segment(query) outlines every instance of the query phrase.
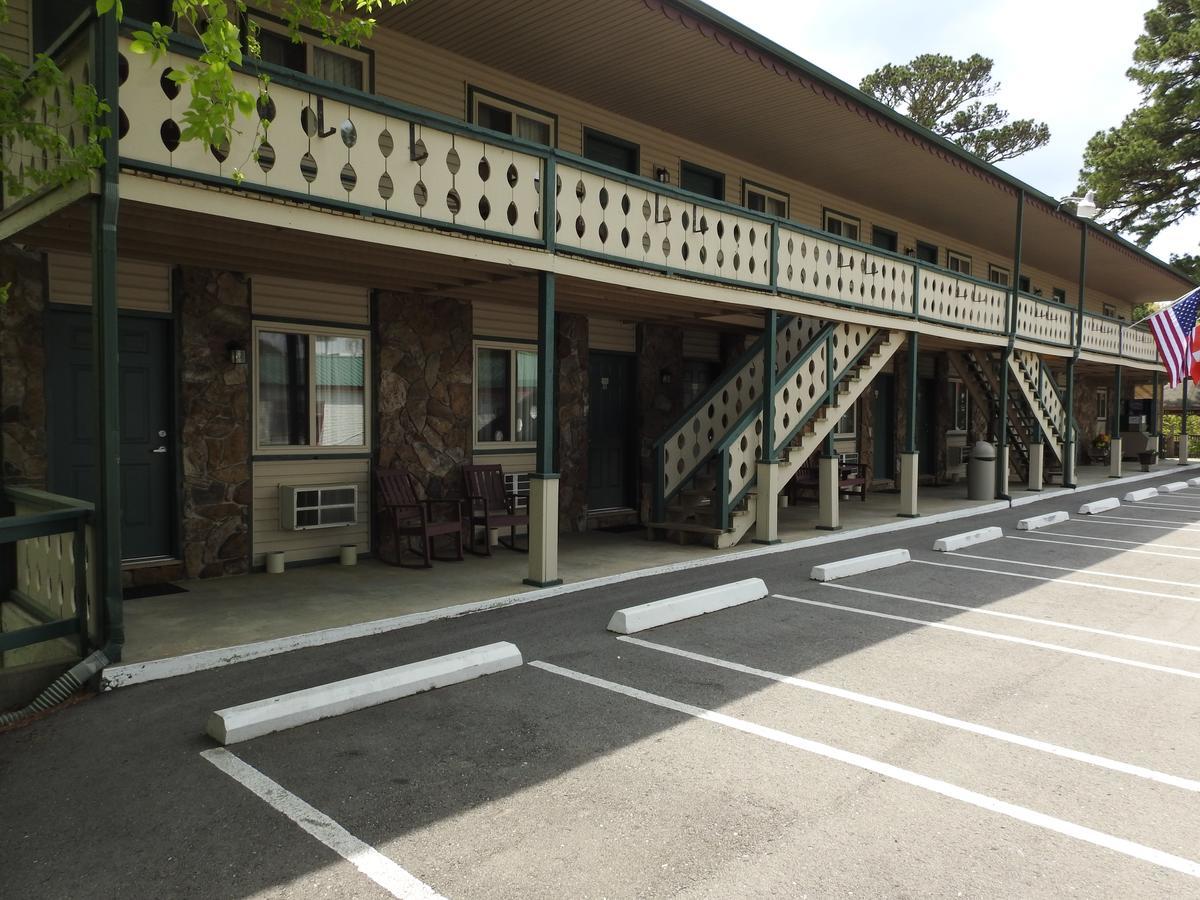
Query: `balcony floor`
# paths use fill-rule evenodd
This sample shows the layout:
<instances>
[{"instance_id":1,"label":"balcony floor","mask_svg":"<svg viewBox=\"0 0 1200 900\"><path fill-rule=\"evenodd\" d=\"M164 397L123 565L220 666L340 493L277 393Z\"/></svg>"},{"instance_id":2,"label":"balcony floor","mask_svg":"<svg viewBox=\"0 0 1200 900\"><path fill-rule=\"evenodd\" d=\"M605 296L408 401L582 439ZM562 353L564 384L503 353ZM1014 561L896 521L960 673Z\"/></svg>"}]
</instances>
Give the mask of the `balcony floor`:
<instances>
[{"instance_id":1,"label":"balcony floor","mask_svg":"<svg viewBox=\"0 0 1200 900\"><path fill-rule=\"evenodd\" d=\"M123 663L135 663L428 611L531 591L523 584L529 557L499 547L492 558L468 556L464 562L436 563L431 570L398 569L375 560L363 560L351 568L332 563L290 569L282 575L259 574L183 582L187 592L126 601L125 619L128 638ZM583 534L563 534L560 539L560 571L565 582L570 583L643 569L717 557L754 547L749 541L727 550L646 540L641 529L618 533L593 531ZM843 532L896 522L897 493L870 493L866 502L849 498L841 503ZM921 487L920 506L923 517L986 505L993 501L967 501L965 482L951 485ZM780 512L780 533L784 542L818 538L816 502L803 502ZM1108 481L1106 467L1080 466L1078 480L1081 487ZM1174 468L1173 460L1153 467L1164 475ZM1026 495L1020 484L1012 485L1013 497ZM1137 474L1137 463L1126 463L1126 474ZM1064 500L1066 508L1076 501Z\"/></svg>"}]
</instances>

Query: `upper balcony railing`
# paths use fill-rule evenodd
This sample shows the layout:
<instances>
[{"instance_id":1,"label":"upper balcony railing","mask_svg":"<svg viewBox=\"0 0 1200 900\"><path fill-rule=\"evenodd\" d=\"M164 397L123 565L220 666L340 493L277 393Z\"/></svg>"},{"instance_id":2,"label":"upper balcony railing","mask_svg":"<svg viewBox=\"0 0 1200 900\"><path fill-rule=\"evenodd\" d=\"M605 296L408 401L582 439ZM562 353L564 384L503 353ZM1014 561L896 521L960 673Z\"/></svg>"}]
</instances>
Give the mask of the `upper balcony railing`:
<instances>
[{"instance_id":1,"label":"upper balcony railing","mask_svg":"<svg viewBox=\"0 0 1200 900\"><path fill-rule=\"evenodd\" d=\"M159 59L131 53L127 37L121 38L120 158L127 168L342 210L370 218L405 222L666 273L1007 337L1015 317L1015 338L1071 350L1078 334L1075 309L1021 293L1012 317L1012 289L647 179L569 154L265 64L272 84L252 115L241 117L229 146L211 149L180 138L188 99L168 75L191 60L197 49L181 40ZM1082 350L1151 363L1156 357L1148 332L1087 313L1082 327ZM258 82L252 73L239 72L237 86L258 95Z\"/></svg>"}]
</instances>

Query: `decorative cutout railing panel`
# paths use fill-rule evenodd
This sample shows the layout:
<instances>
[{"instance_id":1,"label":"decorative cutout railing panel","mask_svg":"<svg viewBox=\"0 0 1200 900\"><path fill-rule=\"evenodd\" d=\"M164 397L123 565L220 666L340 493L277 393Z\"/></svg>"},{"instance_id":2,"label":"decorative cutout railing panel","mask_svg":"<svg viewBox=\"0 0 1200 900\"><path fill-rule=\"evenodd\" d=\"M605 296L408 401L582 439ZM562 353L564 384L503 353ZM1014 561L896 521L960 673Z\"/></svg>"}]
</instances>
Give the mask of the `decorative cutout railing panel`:
<instances>
[{"instance_id":1,"label":"decorative cutout railing panel","mask_svg":"<svg viewBox=\"0 0 1200 900\"><path fill-rule=\"evenodd\" d=\"M1082 335L1082 349L1119 356L1121 345L1121 325L1118 321L1104 317L1085 313L1083 322Z\"/></svg>"},{"instance_id":2,"label":"decorative cutout railing panel","mask_svg":"<svg viewBox=\"0 0 1200 900\"><path fill-rule=\"evenodd\" d=\"M764 287L770 286L771 223L665 191L656 191L626 179L564 162L557 163L557 243L619 260L700 276Z\"/></svg>"},{"instance_id":3,"label":"decorative cutout railing panel","mask_svg":"<svg viewBox=\"0 0 1200 900\"><path fill-rule=\"evenodd\" d=\"M1024 295L1018 295L1017 320L1017 336L1038 342L1063 346L1072 346L1074 342L1074 310L1061 304Z\"/></svg>"},{"instance_id":4,"label":"decorative cutout railing panel","mask_svg":"<svg viewBox=\"0 0 1200 900\"><path fill-rule=\"evenodd\" d=\"M777 278L779 288L815 297L826 298L901 315L909 315L912 311L912 266L888 256L849 246L802 231L780 227Z\"/></svg>"},{"instance_id":5,"label":"decorative cutout railing panel","mask_svg":"<svg viewBox=\"0 0 1200 900\"><path fill-rule=\"evenodd\" d=\"M1158 360L1157 349L1150 331L1143 327L1123 326L1121 337L1121 355L1138 361L1154 362Z\"/></svg>"},{"instance_id":6,"label":"decorative cutout railing panel","mask_svg":"<svg viewBox=\"0 0 1200 900\"><path fill-rule=\"evenodd\" d=\"M446 224L530 240L539 240L543 159L496 143L384 114L377 110L275 82L252 116L239 116L230 146L209 150L194 141L181 141L182 116L189 97L167 77L171 69L185 65L189 58L170 52L157 61L128 52L128 39L122 39L122 52L130 74L120 89L123 120L129 123L119 145L123 159L178 170L180 175L231 179L238 170L247 185L356 206L368 212L394 213L433 224ZM257 81L247 74L237 74L237 86L258 95ZM267 126L265 142L256 148L257 133L264 122Z\"/></svg>"},{"instance_id":7,"label":"decorative cutout railing panel","mask_svg":"<svg viewBox=\"0 0 1200 900\"><path fill-rule=\"evenodd\" d=\"M1063 440L1066 435L1067 416L1064 404L1051 371L1046 368L1037 354L1029 351L1014 350L1012 358L1021 376L1040 407L1034 411L1043 419L1043 425L1051 424L1057 433L1057 440Z\"/></svg>"},{"instance_id":8,"label":"decorative cutout railing panel","mask_svg":"<svg viewBox=\"0 0 1200 900\"><path fill-rule=\"evenodd\" d=\"M1008 292L1001 286L994 286L957 276L949 272L922 267L918 269L920 281L920 318L996 333L1004 333L1007 329Z\"/></svg>"}]
</instances>

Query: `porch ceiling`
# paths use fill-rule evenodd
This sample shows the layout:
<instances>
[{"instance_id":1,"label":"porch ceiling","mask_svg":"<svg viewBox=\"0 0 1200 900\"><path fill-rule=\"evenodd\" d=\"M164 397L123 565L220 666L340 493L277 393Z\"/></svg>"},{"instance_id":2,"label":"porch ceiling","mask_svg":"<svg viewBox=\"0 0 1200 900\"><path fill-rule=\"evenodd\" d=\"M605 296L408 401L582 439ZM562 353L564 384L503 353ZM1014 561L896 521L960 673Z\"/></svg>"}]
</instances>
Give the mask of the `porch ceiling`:
<instances>
[{"instance_id":1,"label":"porch ceiling","mask_svg":"<svg viewBox=\"0 0 1200 900\"><path fill-rule=\"evenodd\" d=\"M760 38L757 48L734 32L734 24L696 1L675 7L665 0L497 0L484 4L469 0L417 0L382 16L382 22L415 38L643 122L878 209L885 210L1007 256L1012 253L1017 189L992 167L966 162L941 144L871 108L850 87L814 67L793 65L787 52ZM1115 241L1106 239L1091 242L1089 285L1138 301L1177 296L1187 282ZM1028 264L1070 281L1077 277L1078 222L1033 200L1026 216L1025 258Z\"/></svg>"},{"instance_id":2,"label":"porch ceiling","mask_svg":"<svg viewBox=\"0 0 1200 900\"><path fill-rule=\"evenodd\" d=\"M118 253L154 262L232 269L249 273L352 285L398 292L530 306L537 303L537 272L491 263L373 245L332 236L204 215L165 207L126 201L122 203ZM744 313L728 304L650 292L607 283L561 276L556 287L559 309L628 321L640 321L679 325L758 329L762 313L748 307ZM79 202L23 232L20 241L44 249L90 253L90 220L86 204Z\"/></svg>"}]
</instances>

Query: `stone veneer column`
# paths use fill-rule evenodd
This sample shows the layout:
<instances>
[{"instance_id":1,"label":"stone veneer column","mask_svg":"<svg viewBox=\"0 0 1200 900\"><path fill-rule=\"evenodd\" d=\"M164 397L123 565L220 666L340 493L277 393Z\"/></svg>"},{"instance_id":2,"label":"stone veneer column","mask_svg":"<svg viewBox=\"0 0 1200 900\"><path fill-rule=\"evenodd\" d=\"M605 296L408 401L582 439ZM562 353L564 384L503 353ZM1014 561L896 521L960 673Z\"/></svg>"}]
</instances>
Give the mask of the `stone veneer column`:
<instances>
[{"instance_id":1,"label":"stone veneer column","mask_svg":"<svg viewBox=\"0 0 1200 900\"><path fill-rule=\"evenodd\" d=\"M637 409L641 494L639 508L648 513L653 496L654 465L653 444L683 414L683 348L682 331L678 328L643 323L639 328L638 344ZM670 374L670 384L662 384L663 373Z\"/></svg>"},{"instance_id":2,"label":"stone veneer column","mask_svg":"<svg viewBox=\"0 0 1200 900\"><path fill-rule=\"evenodd\" d=\"M559 312L556 316L556 333L555 338L558 429L557 448L559 479L559 531L582 531L586 529L588 498L589 328L586 316Z\"/></svg>"},{"instance_id":3,"label":"stone veneer column","mask_svg":"<svg viewBox=\"0 0 1200 900\"><path fill-rule=\"evenodd\" d=\"M177 270L176 311L179 333L181 386L183 558L186 577L207 577L244 573L250 570L251 454L251 401L250 366L230 363L230 345L242 346L253 359L249 283L244 275L227 271L187 267Z\"/></svg>"},{"instance_id":4,"label":"stone veneer column","mask_svg":"<svg viewBox=\"0 0 1200 900\"><path fill-rule=\"evenodd\" d=\"M45 267L43 255L9 244L0 247L0 284L10 284L8 303L0 306L0 422L3 428L0 443L0 470L3 485L47 488L47 460L45 380L46 365L45 328Z\"/></svg>"},{"instance_id":5,"label":"stone veneer column","mask_svg":"<svg viewBox=\"0 0 1200 900\"><path fill-rule=\"evenodd\" d=\"M381 468L400 464L411 472L431 498L463 496L461 465L470 460L473 442L472 421L472 313L470 303L457 300L382 292L376 298L375 358L377 362L375 398L378 419L377 458Z\"/></svg>"}]
</instances>

